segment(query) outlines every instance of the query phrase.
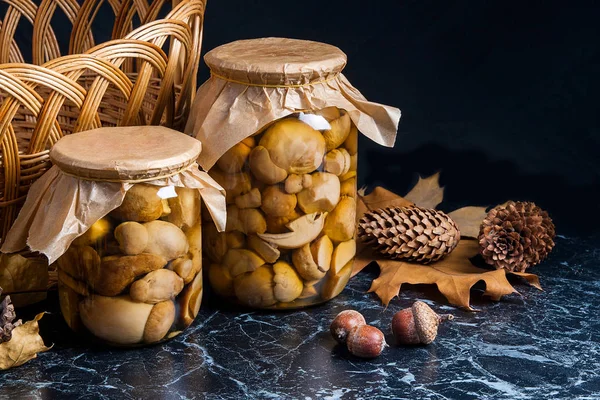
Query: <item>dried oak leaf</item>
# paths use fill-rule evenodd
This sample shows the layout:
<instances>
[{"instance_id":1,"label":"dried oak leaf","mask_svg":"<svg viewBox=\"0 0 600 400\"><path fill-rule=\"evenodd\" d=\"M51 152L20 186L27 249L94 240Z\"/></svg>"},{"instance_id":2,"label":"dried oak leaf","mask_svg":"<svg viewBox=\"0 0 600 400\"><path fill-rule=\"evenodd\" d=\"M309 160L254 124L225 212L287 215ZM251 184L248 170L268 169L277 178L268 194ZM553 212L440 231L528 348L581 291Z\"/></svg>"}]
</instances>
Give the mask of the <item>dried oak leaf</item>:
<instances>
[{"instance_id":1,"label":"dried oak leaf","mask_svg":"<svg viewBox=\"0 0 600 400\"><path fill-rule=\"evenodd\" d=\"M12 332L12 339L4 343L0 344L0 371L19 366L32 359L37 357L37 353L47 351L51 347L46 347L39 333L39 328L38 321L43 317L44 313L36 314L34 319L14 328Z\"/></svg>"},{"instance_id":2,"label":"dried oak leaf","mask_svg":"<svg viewBox=\"0 0 600 400\"><path fill-rule=\"evenodd\" d=\"M0 254L0 285L4 290L6 294L10 294L12 302L17 308L43 301L46 297L46 291L48 284L48 266L45 262L35 258L27 258L17 254ZM14 292L26 292L19 294Z\"/></svg>"},{"instance_id":3,"label":"dried oak leaf","mask_svg":"<svg viewBox=\"0 0 600 400\"><path fill-rule=\"evenodd\" d=\"M435 208L442 202L445 189L439 186L439 172L427 178L420 177L417 183L409 193L404 196L405 199L423 208ZM386 205L388 208L390 205Z\"/></svg>"},{"instance_id":4,"label":"dried oak leaf","mask_svg":"<svg viewBox=\"0 0 600 400\"><path fill-rule=\"evenodd\" d=\"M375 292L380 298L383 304L387 306L392 299L399 294L402 284L436 284L438 288L451 304L471 310L470 301L470 289L479 281L485 282L486 288L484 294L497 301L504 295L517 292L507 279L507 274L515 275L524 279L531 285L541 290L539 279L536 275L527 273L514 273L504 270L489 270L478 268L469 260L478 254L478 241L467 238L477 237L480 223L487 214L485 207L464 207L449 214L459 226L462 238L457 247L449 256L435 263L427 265L390 260L375 254L370 248L359 242L352 277L374 261L380 266L380 276L374 280L369 292ZM435 207L443 200L443 189L439 187L439 173L427 178L420 178L418 183L405 198L380 187L375 188L371 194L365 196L364 193L359 196L357 214L359 220L366 211L392 206L409 206L414 204L421 207Z\"/></svg>"},{"instance_id":5,"label":"dried oak leaf","mask_svg":"<svg viewBox=\"0 0 600 400\"><path fill-rule=\"evenodd\" d=\"M483 220L487 215L486 207L480 207L468 206L456 210L447 214L458 224L462 238L478 238L480 227Z\"/></svg>"}]
</instances>

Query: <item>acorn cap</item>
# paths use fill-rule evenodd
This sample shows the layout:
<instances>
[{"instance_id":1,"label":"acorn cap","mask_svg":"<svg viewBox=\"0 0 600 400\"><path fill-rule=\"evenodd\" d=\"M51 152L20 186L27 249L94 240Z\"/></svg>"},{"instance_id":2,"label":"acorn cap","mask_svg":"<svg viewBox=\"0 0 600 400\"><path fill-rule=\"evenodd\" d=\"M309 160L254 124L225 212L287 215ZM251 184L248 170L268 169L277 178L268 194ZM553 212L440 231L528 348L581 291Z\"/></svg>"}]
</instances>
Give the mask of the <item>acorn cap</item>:
<instances>
[{"instance_id":1,"label":"acorn cap","mask_svg":"<svg viewBox=\"0 0 600 400\"><path fill-rule=\"evenodd\" d=\"M427 304L421 301L416 301L412 306L412 310L416 328L416 330L422 344L430 344L436 338L440 319L439 315L432 310Z\"/></svg>"}]
</instances>

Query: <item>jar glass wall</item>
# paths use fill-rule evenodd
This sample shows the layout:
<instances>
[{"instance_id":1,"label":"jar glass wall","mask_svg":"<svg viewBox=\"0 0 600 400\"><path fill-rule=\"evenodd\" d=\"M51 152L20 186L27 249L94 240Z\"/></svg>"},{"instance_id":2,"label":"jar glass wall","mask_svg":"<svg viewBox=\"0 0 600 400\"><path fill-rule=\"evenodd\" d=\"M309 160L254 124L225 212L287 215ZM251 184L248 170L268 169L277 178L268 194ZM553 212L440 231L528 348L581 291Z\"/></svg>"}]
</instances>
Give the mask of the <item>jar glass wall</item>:
<instances>
[{"instance_id":1,"label":"jar glass wall","mask_svg":"<svg viewBox=\"0 0 600 400\"><path fill-rule=\"evenodd\" d=\"M357 130L346 111L333 107L328 107L321 110L294 115L275 121L259 132L237 144L223 155L208 173L226 189L228 215L226 232L220 234L212 224L204 224L204 248L210 284L216 293L246 306L261 308L298 308L324 302L338 295L350 279L355 253L357 138Z\"/></svg>"},{"instance_id":2,"label":"jar glass wall","mask_svg":"<svg viewBox=\"0 0 600 400\"><path fill-rule=\"evenodd\" d=\"M69 326L77 332L87 332L96 338L112 345L130 346L160 342L176 335L192 323L199 310L202 296L201 222L200 215L200 196L198 190L178 187L163 187L147 184L135 184L127 193L121 206L96 222L81 236L74 240L68 250L57 261L60 305L64 317Z\"/></svg>"}]
</instances>

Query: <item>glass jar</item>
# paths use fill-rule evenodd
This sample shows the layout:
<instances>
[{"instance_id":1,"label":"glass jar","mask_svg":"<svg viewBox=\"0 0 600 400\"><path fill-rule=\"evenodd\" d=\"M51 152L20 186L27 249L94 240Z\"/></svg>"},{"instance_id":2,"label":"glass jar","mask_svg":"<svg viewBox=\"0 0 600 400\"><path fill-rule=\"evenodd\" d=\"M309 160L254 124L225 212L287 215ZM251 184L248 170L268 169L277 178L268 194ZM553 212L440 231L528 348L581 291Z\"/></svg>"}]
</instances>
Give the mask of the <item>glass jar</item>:
<instances>
[{"instance_id":1,"label":"glass jar","mask_svg":"<svg viewBox=\"0 0 600 400\"><path fill-rule=\"evenodd\" d=\"M326 301L338 295L349 280L355 255L357 131L347 112L330 106L311 115L303 113L278 120L265 129L237 144L222 156L208 173L227 190L227 227L225 233L219 233L213 225L207 224L204 230L205 254L209 261L208 275L211 286L220 295L230 297L245 305L264 308L274 307L281 308L300 307ZM317 127L327 125L332 129L316 130L311 125Z\"/></svg>"},{"instance_id":2,"label":"glass jar","mask_svg":"<svg viewBox=\"0 0 600 400\"><path fill-rule=\"evenodd\" d=\"M28 244L46 243L42 252L52 261L57 258L59 302L64 319L75 332L84 333L111 345L130 346L156 343L175 336L191 324L199 311L203 294L201 220L201 192L212 189L212 196L220 197L223 216L225 202L219 186L206 174L199 171L195 161L201 149L200 142L181 133L160 127L130 127L126 128L104 128L67 136L57 142L49 154L55 166L32 189L25 205L22 214L40 211L28 226ZM22 231L24 221L20 215L14 225ZM18 234L10 230L7 240L13 240L10 234ZM40 238L40 232L48 232ZM36 225L36 221L46 226Z\"/></svg>"},{"instance_id":3,"label":"glass jar","mask_svg":"<svg viewBox=\"0 0 600 400\"><path fill-rule=\"evenodd\" d=\"M234 42L212 50L204 57L212 76L199 90L186 131L203 142L205 150L197 160L226 191L227 209L227 231L221 234L210 223L203 226L203 247L210 285L216 293L246 306L261 308L298 308L320 303L334 298L343 290L351 276L356 249L355 233L356 223L357 145L359 131L381 144L393 145L400 114L400 110L367 101L340 73L346 64L346 55L336 47L321 43L292 39L266 38Z\"/></svg>"},{"instance_id":4,"label":"glass jar","mask_svg":"<svg viewBox=\"0 0 600 400\"><path fill-rule=\"evenodd\" d=\"M66 321L71 328L79 332L86 331L99 338L112 344L125 345L154 343L176 335L192 323L199 310L203 292L201 248L200 197L197 189L175 188L174 196L170 190L163 191L168 197L161 192L165 187L147 184L134 184L129 190L120 206L96 222L81 236L74 240L68 250L57 261L59 298L61 310Z\"/></svg>"}]
</instances>

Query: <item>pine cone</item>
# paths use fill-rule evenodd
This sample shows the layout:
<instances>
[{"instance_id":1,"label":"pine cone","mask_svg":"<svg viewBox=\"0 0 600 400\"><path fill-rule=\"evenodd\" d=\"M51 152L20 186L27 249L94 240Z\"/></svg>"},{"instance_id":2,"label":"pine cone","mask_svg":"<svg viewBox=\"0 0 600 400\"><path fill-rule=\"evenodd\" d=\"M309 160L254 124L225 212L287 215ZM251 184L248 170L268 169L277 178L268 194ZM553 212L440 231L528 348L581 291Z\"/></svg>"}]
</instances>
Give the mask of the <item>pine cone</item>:
<instances>
[{"instance_id":1,"label":"pine cone","mask_svg":"<svg viewBox=\"0 0 600 400\"><path fill-rule=\"evenodd\" d=\"M13 323L13 322L16 317L14 306L11 302L10 297L7 295L1 303L0 301L0 343L9 341L12 337L12 330L16 327L23 323L19 320ZM0 296L2 292L2 288L0 288Z\"/></svg>"},{"instance_id":2,"label":"pine cone","mask_svg":"<svg viewBox=\"0 0 600 400\"><path fill-rule=\"evenodd\" d=\"M499 269L504 268L511 271L523 272L529 267L540 263L554 247L555 227L547 212L541 209L531 202L516 202L510 201L506 205L498 206L490 211L481 226L479 236L480 252L487 263Z\"/></svg>"},{"instance_id":3,"label":"pine cone","mask_svg":"<svg viewBox=\"0 0 600 400\"><path fill-rule=\"evenodd\" d=\"M460 232L455 222L447 215L440 211L415 207L393 207L365 213L359 223L358 235L366 244L371 246L380 253L393 259L400 259L424 264L437 261L452 251L457 245L460 239Z\"/></svg>"}]
</instances>

